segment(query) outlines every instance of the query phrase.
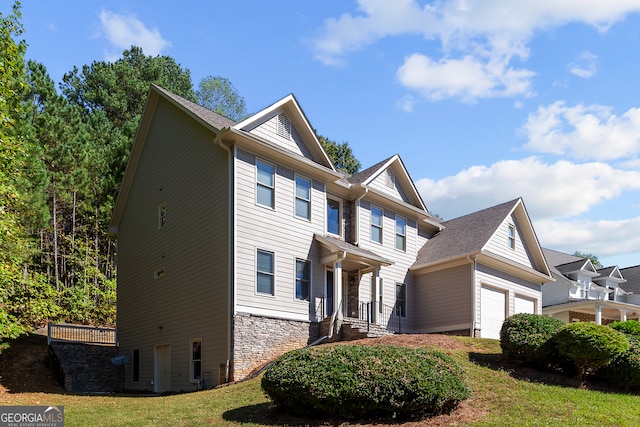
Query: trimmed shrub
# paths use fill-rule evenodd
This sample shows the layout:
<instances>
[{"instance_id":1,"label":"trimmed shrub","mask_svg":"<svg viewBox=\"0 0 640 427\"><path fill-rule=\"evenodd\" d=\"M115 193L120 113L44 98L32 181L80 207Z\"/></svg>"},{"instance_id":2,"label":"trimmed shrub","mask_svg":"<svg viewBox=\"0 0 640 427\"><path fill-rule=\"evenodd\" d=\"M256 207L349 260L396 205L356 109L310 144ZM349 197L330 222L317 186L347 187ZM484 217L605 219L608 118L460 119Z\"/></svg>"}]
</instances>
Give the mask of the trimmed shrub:
<instances>
[{"instance_id":1,"label":"trimmed shrub","mask_svg":"<svg viewBox=\"0 0 640 427\"><path fill-rule=\"evenodd\" d=\"M640 336L640 322L636 320L629 320L625 321L617 321L610 324L608 326L614 329L627 335L631 335Z\"/></svg>"},{"instance_id":2,"label":"trimmed shrub","mask_svg":"<svg viewBox=\"0 0 640 427\"><path fill-rule=\"evenodd\" d=\"M422 349L387 346L338 345L307 348L288 352L267 369L262 379L262 388L278 407L286 412L297 415L319 415L349 419L384 417L411 418L450 412L463 400L471 396L471 390L463 380L463 369L456 361L442 352Z\"/></svg>"},{"instance_id":3,"label":"trimmed shrub","mask_svg":"<svg viewBox=\"0 0 640 427\"><path fill-rule=\"evenodd\" d=\"M580 378L583 383L587 373L593 373L616 357L627 351L630 345L625 335L607 326L584 322L579 322L564 325L553 337L553 341L560 355L566 357L575 363Z\"/></svg>"},{"instance_id":4,"label":"trimmed shrub","mask_svg":"<svg viewBox=\"0 0 640 427\"><path fill-rule=\"evenodd\" d=\"M554 334L564 325L562 321L548 316L534 314L518 313L506 319L503 324L500 333L500 345L504 356L507 360L529 365L541 364L545 362L552 351L550 341Z\"/></svg>"},{"instance_id":5,"label":"trimmed shrub","mask_svg":"<svg viewBox=\"0 0 640 427\"><path fill-rule=\"evenodd\" d=\"M600 379L614 385L626 388L640 388L640 336L628 334L627 337L630 343L629 349L620 355L617 356L608 364L599 369L596 375L598 379Z\"/></svg>"}]
</instances>

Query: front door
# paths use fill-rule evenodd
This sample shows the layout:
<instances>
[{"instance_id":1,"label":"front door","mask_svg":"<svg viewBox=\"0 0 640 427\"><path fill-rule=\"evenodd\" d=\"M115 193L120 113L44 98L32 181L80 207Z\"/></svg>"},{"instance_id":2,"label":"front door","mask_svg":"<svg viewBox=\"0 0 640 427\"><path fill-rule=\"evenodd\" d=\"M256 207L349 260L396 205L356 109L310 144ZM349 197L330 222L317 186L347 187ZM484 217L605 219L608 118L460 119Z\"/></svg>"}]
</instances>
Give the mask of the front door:
<instances>
[{"instance_id":1,"label":"front door","mask_svg":"<svg viewBox=\"0 0 640 427\"><path fill-rule=\"evenodd\" d=\"M170 368L171 360L170 345L161 345L156 347L155 352L155 365L156 369L155 376L155 384L154 391L158 393L166 392L171 390L171 366Z\"/></svg>"}]
</instances>

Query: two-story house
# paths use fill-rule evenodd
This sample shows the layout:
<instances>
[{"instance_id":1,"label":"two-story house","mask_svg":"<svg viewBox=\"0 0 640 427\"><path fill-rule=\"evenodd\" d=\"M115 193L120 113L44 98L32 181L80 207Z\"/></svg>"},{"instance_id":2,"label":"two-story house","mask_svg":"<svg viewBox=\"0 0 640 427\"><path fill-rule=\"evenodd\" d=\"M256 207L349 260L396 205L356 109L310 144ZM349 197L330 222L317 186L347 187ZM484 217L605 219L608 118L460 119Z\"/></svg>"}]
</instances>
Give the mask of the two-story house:
<instances>
[{"instance_id":1,"label":"two-story house","mask_svg":"<svg viewBox=\"0 0 640 427\"><path fill-rule=\"evenodd\" d=\"M633 294L640 283L635 280L628 284L622 269L615 266L597 269L590 259L567 254L545 248L543 251L550 266L555 281L544 284L542 297L544 314L560 319L566 323L580 321L591 321L601 325L619 320L640 319L640 307L637 295ZM636 268L628 268L629 276L633 277Z\"/></svg>"},{"instance_id":2,"label":"two-story house","mask_svg":"<svg viewBox=\"0 0 640 427\"><path fill-rule=\"evenodd\" d=\"M209 387L245 377L268 361L289 350L305 346L335 331L341 320L359 317L390 331L456 333L473 336L495 337L505 317L520 311L541 313L541 285L552 279L521 198L447 222L440 222L428 211L400 157L395 155L351 177L335 169L295 97L291 94L238 124L157 86L152 85L113 215L111 232L118 238L118 286L117 323L121 353L131 356L126 368L126 388L159 392Z\"/></svg>"}]
</instances>

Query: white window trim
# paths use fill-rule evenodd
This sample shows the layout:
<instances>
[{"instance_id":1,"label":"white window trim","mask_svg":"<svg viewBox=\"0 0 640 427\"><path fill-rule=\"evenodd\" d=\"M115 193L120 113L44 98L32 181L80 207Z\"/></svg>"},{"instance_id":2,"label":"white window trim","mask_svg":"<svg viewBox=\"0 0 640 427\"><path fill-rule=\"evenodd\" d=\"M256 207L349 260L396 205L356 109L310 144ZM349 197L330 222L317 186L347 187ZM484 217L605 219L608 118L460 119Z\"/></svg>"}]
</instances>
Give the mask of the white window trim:
<instances>
[{"instance_id":1,"label":"white window trim","mask_svg":"<svg viewBox=\"0 0 640 427\"><path fill-rule=\"evenodd\" d=\"M275 297L276 293L276 283L275 279L276 263L276 257L275 252L259 248L256 248L254 254L255 252L255 266L254 281L255 279L254 294L265 297ZM259 274L258 265L258 252L268 253L272 255L272 263L273 273L264 273L266 274L270 274L272 278L272 284L273 286L272 293L266 293L258 291L258 272Z\"/></svg>"},{"instance_id":2,"label":"white window trim","mask_svg":"<svg viewBox=\"0 0 640 427\"><path fill-rule=\"evenodd\" d=\"M294 176L294 205L293 207L294 211L294 215L296 218L308 221L311 221L312 213L312 197L313 183L312 179L302 175L295 173ZM306 180L309 184L309 200L299 197L298 198L297 189L297 179ZM309 216L308 218L301 216L297 215L296 208L296 203L298 199L307 202L309 207Z\"/></svg>"},{"instance_id":3,"label":"white window trim","mask_svg":"<svg viewBox=\"0 0 640 427\"><path fill-rule=\"evenodd\" d=\"M341 237L343 233L343 203L342 199L327 194L326 197L327 202L324 203L328 204L328 199L338 203L338 234L329 232L328 222L329 224L328 215L325 209L325 215L327 215L325 223L325 229L326 233L332 235Z\"/></svg>"},{"instance_id":4,"label":"white window trim","mask_svg":"<svg viewBox=\"0 0 640 427\"><path fill-rule=\"evenodd\" d=\"M507 245L510 249L515 250L516 248L516 230L515 225L510 223L509 225L508 223L507 236Z\"/></svg>"},{"instance_id":5,"label":"white window trim","mask_svg":"<svg viewBox=\"0 0 640 427\"><path fill-rule=\"evenodd\" d=\"M311 284L312 272L312 265L311 260L303 258L296 257L294 263L294 287L293 291L294 300L298 302L309 303L312 299L312 288ZM297 267L298 261L308 263L309 271L308 282L307 280L308 288L308 299L298 298L296 294L297 283L298 279L297 274Z\"/></svg>"},{"instance_id":6,"label":"white window trim","mask_svg":"<svg viewBox=\"0 0 640 427\"><path fill-rule=\"evenodd\" d=\"M200 380L202 384L203 369L202 362L203 362L202 353L202 338L194 338L190 340L189 347L189 369L190 371L189 376L189 380L192 384L197 382L197 378L194 377L194 362L198 360L193 359L193 343L199 341L200 343L200 375L201 373Z\"/></svg>"},{"instance_id":7,"label":"white window trim","mask_svg":"<svg viewBox=\"0 0 640 427\"><path fill-rule=\"evenodd\" d=\"M371 242L382 245L384 242L384 209L375 205L371 204L369 211L369 238ZM379 226L373 223L373 208L380 210L380 220L381 224ZM380 229L380 240L379 242L373 239L373 235L372 230L374 226Z\"/></svg>"},{"instance_id":8,"label":"white window trim","mask_svg":"<svg viewBox=\"0 0 640 427\"><path fill-rule=\"evenodd\" d=\"M402 252L406 252L407 250L407 222L408 224L407 218L404 217L397 214L395 215L394 234L395 238L394 239L394 245L395 249ZM404 234L399 234L397 230L398 219L402 219L404 222ZM397 244L397 240L398 236L402 236L403 237L404 247L402 248L398 248Z\"/></svg>"},{"instance_id":9,"label":"white window trim","mask_svg":"<svg viewBox=\"0 0 640 427\"><path fill-rule=\"evenodd\" d=\"M264 160L260 158L256 157L254 170L255 176L255 204L266 209L275 210L276 204L276 175L277 177L276 169L276 165L270 162ZM272 173L273 181L273 185L270 187L267 185L259 182L258 171L258 163L260 163L273 167L273 175ZM272 206L265 205L258 202L258 186L263 186L263 187L271 189L272 193Z\"/></svg>"}]
</instances>

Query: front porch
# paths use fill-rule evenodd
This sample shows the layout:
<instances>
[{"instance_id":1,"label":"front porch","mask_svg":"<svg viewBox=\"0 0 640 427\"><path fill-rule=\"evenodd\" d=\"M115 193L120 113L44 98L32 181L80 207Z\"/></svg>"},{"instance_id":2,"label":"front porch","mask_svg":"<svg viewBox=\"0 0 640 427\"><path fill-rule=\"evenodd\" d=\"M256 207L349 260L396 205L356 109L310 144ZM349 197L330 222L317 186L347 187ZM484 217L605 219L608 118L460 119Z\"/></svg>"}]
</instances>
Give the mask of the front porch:
<instances>
[{"instance_id":1,"label":"front porch","mask_svg":"<svg viewBox=\"0 0 640 427\"><path fill-rule=\"evenodd\" d=\"M633 304L604 300L582 300L584 301L573 302L551 306L543 307L542 314L548 315L559 319L566 323L581 321L591 321L597 324L606 324L615 321L622 321L634 319L640 320L640 306Z\"/></svg>"}]
</instances>

